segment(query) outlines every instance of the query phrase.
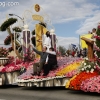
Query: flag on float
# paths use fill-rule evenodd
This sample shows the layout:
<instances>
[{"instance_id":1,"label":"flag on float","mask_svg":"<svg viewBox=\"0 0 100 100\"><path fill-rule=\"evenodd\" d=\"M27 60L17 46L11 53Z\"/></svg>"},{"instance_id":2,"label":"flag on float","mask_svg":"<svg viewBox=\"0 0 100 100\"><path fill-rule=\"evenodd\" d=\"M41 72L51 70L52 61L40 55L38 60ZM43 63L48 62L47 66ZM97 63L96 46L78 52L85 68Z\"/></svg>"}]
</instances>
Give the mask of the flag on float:
<instances>
[{"instance_id":1,"label":"flag on float","mask_svg":"<svg viewBox=\"0 0 100 100\"><path fill-rule=\"evenodd\" d=\"M71 44L73 49L77 48L76 47L76 45L75 44Z\"/></svg>"}]
</instances>

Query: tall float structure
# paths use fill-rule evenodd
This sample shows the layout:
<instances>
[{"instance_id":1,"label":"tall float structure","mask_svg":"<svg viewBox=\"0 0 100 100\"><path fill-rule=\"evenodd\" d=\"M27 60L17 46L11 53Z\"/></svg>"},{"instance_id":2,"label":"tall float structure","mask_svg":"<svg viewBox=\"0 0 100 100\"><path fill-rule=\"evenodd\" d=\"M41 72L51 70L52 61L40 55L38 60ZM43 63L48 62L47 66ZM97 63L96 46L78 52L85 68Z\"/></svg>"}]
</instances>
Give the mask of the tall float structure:
<instances>
[{"instance_id":1,"label":"tall float structure","mask_svg":"<svg viewBox=\"0 0 100 100\"><path fill-rule=\"evenodd\" d=\"M53 29L50 30L51 38L51 45L54 49L56 52L56 40L57 42L56 37L55 30Z\"/></svg>"},{"instance_id":2,"label":"tall float structure","mask_svg":"<svg viewBox=\"0 0 100 100\"><path fill-rule=\"evenodd\" d=\"M23 52L24 60L28 60L29 52L30 52L30 48L31 36L30 29L29 31L28 25L24 25L23 36L23 44L22 49L23 47Z\"/></svg>"}]
</instances>

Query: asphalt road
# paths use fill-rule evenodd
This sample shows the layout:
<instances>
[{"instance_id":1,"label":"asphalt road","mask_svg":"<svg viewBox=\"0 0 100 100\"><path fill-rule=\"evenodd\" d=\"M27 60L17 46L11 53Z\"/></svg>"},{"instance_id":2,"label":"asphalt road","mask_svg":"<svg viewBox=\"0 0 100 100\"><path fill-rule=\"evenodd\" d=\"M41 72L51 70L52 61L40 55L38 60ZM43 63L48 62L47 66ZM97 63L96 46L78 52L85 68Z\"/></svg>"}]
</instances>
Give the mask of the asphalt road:
<instances>
[{"instance_id":1,"label":"asphalt road","mask_svg":"<svg viewBox=\"0 0 100 100\"><path fill-rule=\"evenodd\" d=\"M0 100L100 100L100 94L96 93L86 93L82 91L75 91L66 89L63 87L59 87L53 88L55 87L45 88L40 88L32 87L28 88L30 87L26 87L10 86L3 86L5 87L0 87Z\"/></svg>"}]
</instances>

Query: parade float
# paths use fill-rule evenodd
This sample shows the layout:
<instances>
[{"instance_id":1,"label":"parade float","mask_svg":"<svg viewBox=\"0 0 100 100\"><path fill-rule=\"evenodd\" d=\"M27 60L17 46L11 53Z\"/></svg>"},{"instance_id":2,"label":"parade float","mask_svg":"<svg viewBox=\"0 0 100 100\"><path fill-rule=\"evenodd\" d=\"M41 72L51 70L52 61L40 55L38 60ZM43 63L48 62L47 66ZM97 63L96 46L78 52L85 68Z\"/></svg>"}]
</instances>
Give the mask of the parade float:
<instances>
[{"instance_id":1,"label":"parade float","mask_svg":"<svg viewBox=\"0 0 100 100\"><path fill-rule=\"evenodd\" d=\"M32 70L33 68L32 67L27 70L26 72L19 76L18 77L17 81L19 86L25 86L32 87L30 86L45 87L60 86L65 86L67 81L73 76L77 74L77 70L80 65L80 64L82 61L82 59L76 58L62 57L63 58L58 58L57 61L58 61L58 65L59 67L57 69L50 71L48 75L46 76L42 76L43 74L43 72L41 72L41 76L32 76L31 74L33 70Z\"/></svg>"},{"instance_id":2,"label":"parade float","mask_svg":"<svg viewBox=\"0 0 100 100\"><path fill-rule=\"evenodd\" d=\"M42 35L46 33L49 30L51 34L51 43L52 47L56 50L56 42L56 36L54 27L53 27L48 15L44 13L42 8L37 4L34 7L35 11L35 13L34 13L30 10L26 10L23 15L24 15L22 19L22 26L15 26L16 24L14 23L18 23L18 19L13 17L9 18L8 18L1 24L0 31L7 31L8 35L4 41L5 46L10 44L12 46L8 48L0 47L0 85L4 85L13 84L11 85L17 84L18 86L33 87L31 86L42 87L50 87L63 86L68 89L77 91L80 90L86 92L95 92L100 93L100 42L100 23L97 28L96 34L94 37L96 40L91 39L91 34L82 35L80 38L81 40L85 45L82 45L88 48L88 53L86 58L72 57L66 57L58 56L57 58L58 68L51 70L47 76L43 76L43 71L41 71L40 76L32 75L33 71L33 64L39 61L39 55L35 54L33 50L30 47L30 45L34 45L37 50L41 51L42 49L42 42L38 42L38 40L42 40ZM27 19L29 19L32 18L32 21L36 22L32 31L29 28L28 22ZM14 52L12 56L11 57L10 52ZM93 49L94 50L96 51L94 53ZM43 11L40 13L38 12Z\"/></svg>"},{"instance_id":3,"label":"parade float","mask_svg":"<svg viewBox=\"0 0 100 100\"><path fill-rule=\"evenodd\" d=\"M23 15L23 18L21 18L22 22L22 26L15 26L16 24L14 23L18 23L18 19L16 18L11 17L6 19L7 20L3 22L0 28L1 31L7 31L9 35L7 37L4 41L5 46L10 44L11 46L7 51L7 55L2 53L1 54L3 55L0 55L0 85L4 85L17 83L20 86L35 86L40 87L47 86L65 86L66 82L73 76L77 74L77 70L80 65L82 61L82 59L81 58L73 57L74 58L66 57L57 57L58 64L58 68L54 70L50 71L50 72L46 77L42 76L43 74L43 72L41 72L41 76L32 76L33 70L33 64L38 61L39 61L39 55L37 55L31 50L30 45L34 45L36 48L36 49L41 51L42 49L42 42L39 42L37 41L42 39L42 35L46 33L49 30L51 34L51 44L52 46L55 50L56 52L56 37L55 30L50 20L49 16L45 13L44 13L42 8L37 4L34 6L35 12L34 14L32 11L32 10L26 10ZM28 19L31 19L31 17L33 21L38 22L33 26L35 26L32 32L29 30ZM14 51L12 52L14 52L13 56L10 56L9 53L10 52ZM41 9L42 13L39 14L39 13ZM11 15L11 16L16 14L8 14ZM34 7L32 5L31 9ZM2 51L4 51L3 49ZM30 15L32 16L29 16Z\"/></svg>"},{"instance_id":4,"label":"parade float","mask_svg":"<svg viewBox=\"0 0 100 100\"><path fill-rule=\"evenodd\" d=\"M4 41L4 44L7 45L11 44L12 46L6 50L5 48L1 48L0 51L0 85L4 85L17 83L18 86L33 87L31 86L41 87L63 86L72 90L81 90L85 92L96 92L100 93L100 75L99 77L100 71L100 67L99 69L100 63L100 47L99 43L100 37L100 25L98 25L96 35L95 37L96 39L95 43L92 39L82 36L81 38L86 44L88 48L88 54L87 58L71 57L60 57L62 56L57 57L58 68L51 70L47 76L43 76L43 70L40 74L40 76L34 76L32 75L33 71L33 64L39 61L39 55L35 54L34 51L31 50L30 45L34 45L37 50L41 51L42 49L42 42L37 41L42 39L42 35L46 33L49 30L51 34L51 42L52 46L55 50L56 52L56 36L54 28L51 24L51 22L47 14L45 14L41 15L40 10L44 10L37 4L33 7L35 8L35 13L34 13L30 10L26 10L24 13L24 17L22 21L23 22L23 26L19 27L17 26L12 28L11 25L13 26L13 24L17 23L17 19L15 18L9 18L3 23L2 24L0 28L1 31L7 31L9 35L7 37ZM32 32L29 30L29 26L27 22L25 22L27 18L28 18L31 17L33 21L38 22L33 26L35 26ZM12 56L8 55L13 49L14 55ZM93 46L95 48L95 52L93 55ZM48 26L52 26L49 29ZM27 15L31 15L32 16L27 16Z\"/></svg>"},{"instance_id":5,"label":"parade float","mask_svg":"<svg viewBox=\"0 0 100 100\"><path fill-rule=\"evenodd\" d=\"M74 75L77 73L77 69L80 65L82 61L82 59L81 58L73 57L75 58L65 57L59 57L57 58L58 64L58 68L49 72L50 73L46 76L43 76L43 72L41 72L41 76L32 76L33 70L33 66L32 66L26 70L26 72L22 74L19 77L18 75L17 81L19 86L27 86L32 87L30 86L44 87L61 86L65 86L66 82ZM36 46L37 50L42 50L42 44L41 42L37 42L39 40L41 40L43 33L45 34L47 30L49 30L51 34L51 44L52 46L55 50L56 52L56 37L54 28L51 24L51 22L49 18L47 20L48 15L46 13L44 17L40 15L32 15L33 20L37 20L41 23L42 21L42 24L36 24L35 29L35 31L33 31L33 34L37 35L36 36ZM42 9L37 3L35 6L35 11L38 12L39 12L41 8L42 11ZM36 55L36 58L33 63L37 62L39 57L39 55ZM51 28L50 29L46 27L46 25L51 26ZM43 23L47 23L45 24L43 26Z\"/></svg>"},{"instance_id":6,"label":"parade float","mask_svg":"<svg viewBox=\"0 0 100 100\"><path fill-rule=\"evenodd\" d=\"M66 84L66 88L68 88L74 90L81 90L85 92L95 92L100 93L100 78L99 80L100 76L100 42L99 44L100 40L100 23L97 28L96 34L94 36L95 40L92 48L93 51L93 47L95 51L93 55L88 54L90 55L88 55L89 57L85 59L84 60L78 70L79 70L77 74L70 79ZM86 38L85 40L87 41ZM88 59L89 58L91 59Z\"/></svg>"}]
</instances>

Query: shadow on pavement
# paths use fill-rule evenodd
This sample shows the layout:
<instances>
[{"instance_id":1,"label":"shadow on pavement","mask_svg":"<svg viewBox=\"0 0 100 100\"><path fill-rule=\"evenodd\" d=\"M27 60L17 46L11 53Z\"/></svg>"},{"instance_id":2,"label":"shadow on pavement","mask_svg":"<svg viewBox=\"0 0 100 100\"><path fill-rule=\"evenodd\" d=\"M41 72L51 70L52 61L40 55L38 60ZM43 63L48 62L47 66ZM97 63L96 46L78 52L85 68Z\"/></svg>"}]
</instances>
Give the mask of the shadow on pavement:
<instances>
[{"instance_id":1,"label":"shadow on pavement","mask_svg":"<svg viewBox=\"0 0 100 100\"><path fill-rule=\"evenodd\" d=\"M46 91L50 90L48 91L52 90L50 91L54 90L52 91L61 90L66 90L66 88L64 87L37 87L33 86L35 87L24 87L21 89L26 90L30 90L41 91L45 91L48 90Z\"/></svg>"},{"instance_id":2,"label":"shadow on pavement","mask_svg":"<svg viewBox=\"0 0 100 100\"><path fill-rule=\"evenodd\" d=\"M19 86L17 85L2 85L4 86L0 86L0 89L4 89L11 88L19 88Z\"/></svg>"},{"instance_id":3,"label":"shadow on pavement","mask_svg":"<svg viewBox=\"0 0 100 100\"><path fill-rule=\"evenodd\" d=\"M4 89L15 88L21 88L23 90L30 90L41 91L52 90L50 91L54 90L56 91L57 90L66 90L66 88L64 87L35 87L37 86L29 87L24 87L16 85L2 85L4 86L0 86L0 89Z\"/></svg>"},{"instance_id":4,"label":"shadow on pavement","mask_svg":"<svg viewBox=\"0 0 100 100\"><path fill-rule=\"evenodd\" d=\"M100 93L94 92L86 92L79 90L73 90L67 89L64 87L24 87L21 89L25 90L29 90L42 91L62 91L63 90L67 92L65 93L74 94L78 95L76 94L81 95L87 96L85 95L96 96L100 96Z\"/></svg>"},{"instance_id":5,"label":"shadow on pavement","mask_svg":"<svg viewBox=\"0 0 100 100\"><path fill-rule=\"evenodd\" d=\"M78 95L76 94L81 95L87 96L85 95L96 96L100 96L100 93L92 92L87 92L75 90L66 89L65 87L58 87L60 86L56 87L34 87L36 86L32 87L23 87L16 85L3 85L5 86L0 86L0 89L4 89L15 88L20 88L22 90L26 90L27 92L27 90L31 91L35 90L36 91L64 91L62 90L67 91L65 92L71 94L75 94Z\"/></svg>"},{"instance_id":6,"label":"shadow on pavement","mask_svg":"<svg viewBox=\"0 0 100 100\"><path fill-rule=\"evenodd\" d=\"M100 96L100 93L94 92L86 92L82 91L78 90L80 91L76 90L69 90L68 93L74 94L78 95L76 94L87 96L85 95L96 96Z\"/></svg>"}]
</instances>

